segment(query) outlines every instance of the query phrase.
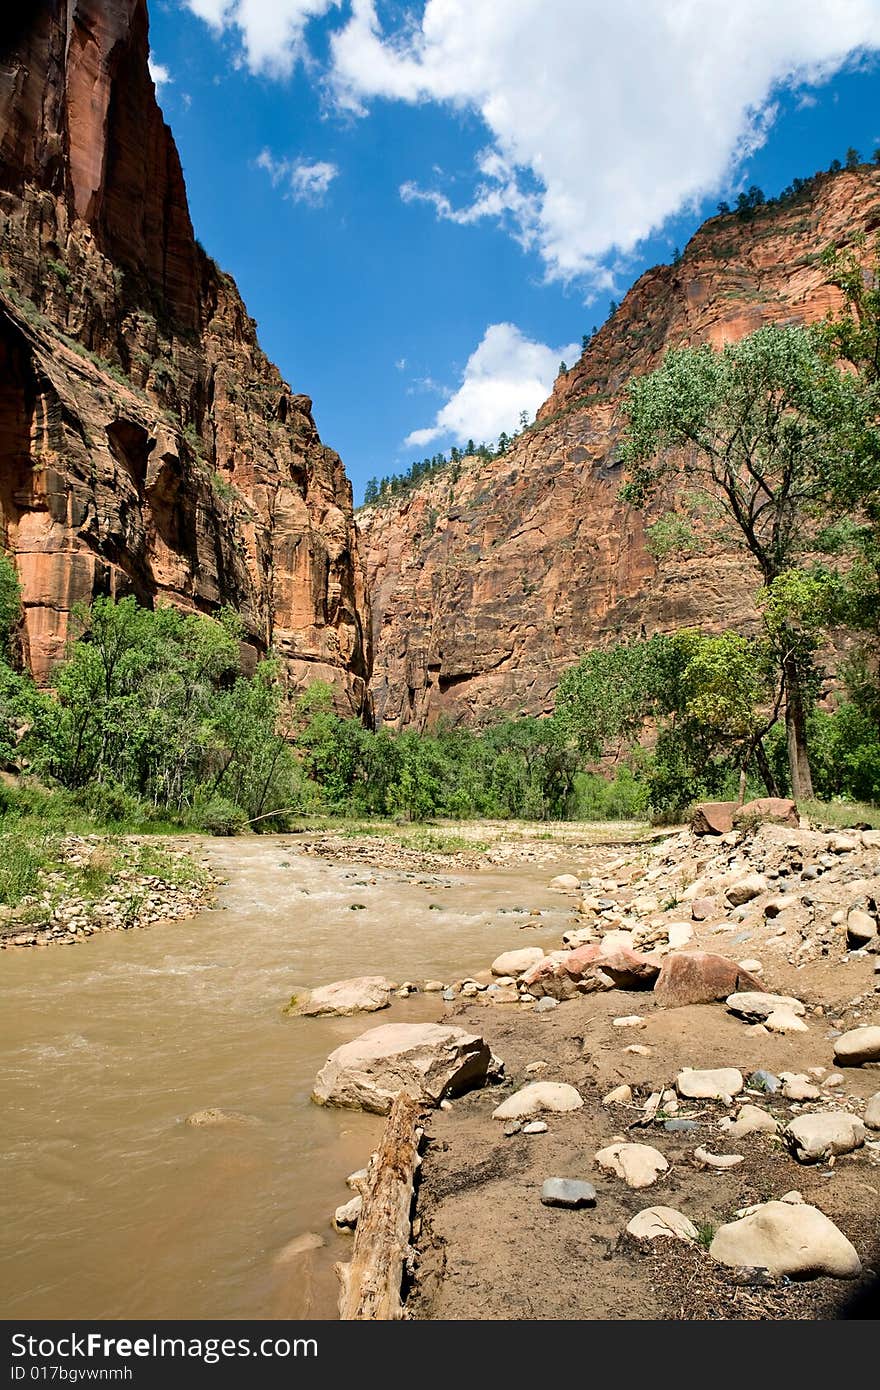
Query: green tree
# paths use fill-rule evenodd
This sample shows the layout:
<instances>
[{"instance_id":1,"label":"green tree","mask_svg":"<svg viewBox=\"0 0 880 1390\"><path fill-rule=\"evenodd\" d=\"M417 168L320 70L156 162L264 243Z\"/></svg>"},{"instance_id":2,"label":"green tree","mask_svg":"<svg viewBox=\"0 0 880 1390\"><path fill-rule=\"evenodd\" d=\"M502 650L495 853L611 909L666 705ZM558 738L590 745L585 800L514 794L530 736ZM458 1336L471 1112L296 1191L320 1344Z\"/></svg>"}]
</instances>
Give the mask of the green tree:
<instances>
[{"instance_id":1,"label":"green tree","mask_svg":"<svg viewBox=\"0 0 880 1390\"><path fill-rule=\"evenodd\" d=\"M850 171L856 170L859 167L861 160L860 152L853 147L849 147L846 152L845 159L845 168Z\"/></svg>"},{"instance_id":2,"label":"green tree","mask_svg":"<svg viewBox=\"0 0 880 1390\"><path fill-rule=\"evenodd\" d=\"M836 505L835 478L858 462L866 421L866 401L857 381L828 361L819 332L771 325L718 352L708 345L669 352L657 371L631 382L626 406L628 422L622 453L630 471L621 495L636 506L645 506L671 476L693 480L720 510L737 543L753 557L766 587L788 570L816 539L819 518L828 520ZM807 743L805 677L793 646L780 655L792 789L796 797L812 796Z\"/></svg>"}]
</instances>

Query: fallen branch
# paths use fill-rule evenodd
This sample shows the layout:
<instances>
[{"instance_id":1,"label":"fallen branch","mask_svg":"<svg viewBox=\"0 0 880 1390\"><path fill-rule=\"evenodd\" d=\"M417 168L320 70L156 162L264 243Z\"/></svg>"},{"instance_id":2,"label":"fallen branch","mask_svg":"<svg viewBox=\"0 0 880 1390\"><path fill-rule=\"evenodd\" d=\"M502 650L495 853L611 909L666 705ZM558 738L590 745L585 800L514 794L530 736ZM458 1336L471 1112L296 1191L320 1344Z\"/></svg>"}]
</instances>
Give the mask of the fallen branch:
<instances>
[{"instance_id":1,"label":"fallen branch","mask_svg":"<svg viewBox=\"0 0 880 1390\"><path fill-rule=\"evenodd\" d=\"M420 1104L402 1091L397 1095L387 1120L378 1150L371 1160L366 1178L359 1184L364 1204L356 1226L351 1262L335 1265L341 1286L339 1311L341 1320L395 1320L403 1317L402 1288L405 1267L410 1251L411 1217L415 1175L420 1162L418 1150L423 1131L419 1128Z\"/></svg>"}]
</instances>

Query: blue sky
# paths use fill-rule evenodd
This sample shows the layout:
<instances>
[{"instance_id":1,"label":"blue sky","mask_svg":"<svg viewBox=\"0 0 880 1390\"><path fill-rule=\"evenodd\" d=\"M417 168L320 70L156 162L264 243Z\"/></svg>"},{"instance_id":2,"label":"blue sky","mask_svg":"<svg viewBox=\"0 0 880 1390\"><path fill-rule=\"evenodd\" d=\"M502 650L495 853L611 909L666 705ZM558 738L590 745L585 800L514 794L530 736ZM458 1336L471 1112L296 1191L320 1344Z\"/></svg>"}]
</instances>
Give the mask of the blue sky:
<instances>
[{"instance_id":1,"label":"blue sky","mask_svg":"<svg viewBox=\"0 0 880 1390\"><path fill-rule=\"evenodd\" d=\"M546 397L557 367L645 267L671 258L720 200L755 182L769 195L857 147L869 159L880 140L880 2L872 0L699 0L447 0L378 4L373 0L150 0L152 57L159 98L180 148L196 235L237 281L265 348L295 390L311 394L321 437L342 455L359 501L365 483L469 437L492 439Z\"/></svg>"}]
</instances>

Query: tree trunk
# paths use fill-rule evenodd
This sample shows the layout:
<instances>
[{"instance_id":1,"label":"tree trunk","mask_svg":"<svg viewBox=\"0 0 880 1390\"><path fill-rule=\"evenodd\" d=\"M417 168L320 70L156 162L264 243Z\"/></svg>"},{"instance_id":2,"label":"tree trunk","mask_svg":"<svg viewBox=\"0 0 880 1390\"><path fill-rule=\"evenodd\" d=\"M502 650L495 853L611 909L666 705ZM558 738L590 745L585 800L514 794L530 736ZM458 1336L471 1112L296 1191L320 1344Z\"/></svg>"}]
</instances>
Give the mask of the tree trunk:
<instances>
[{"instance_id":1,"label":"tree trunk","mask_svg":"<svg viewBox=\"0 0 880 1390\"><path fill-rule=\"evenodd\" d=\"M395 1320L403 1317L402 1288L405 1267L410 1249L411 1219L415 1174L419 1164L418 1150L422 1132L418 1124L421 1105L402 1090L394 1100L377 1153L371 1161L368 1174L360 1187L363 1203L355 1234L351 1263L335 1265L341 1285L339 1309L341 1320Z\"/></svg>"},{"instance_id":2,"label":"tree trunk","mask_svg":"<svg viewBox=\"0 0 880 1390\"><path fill-rule=\"evenodd\" d=\"M806 713L804 705L801 675L796 659L790 655L783 662L786 698L785 721L792 795L795 801L813 798L812 779L808 756L806 732Z\"/></svg>"},{"instance_id":3,"label":"tree trunk","mask_svg":"<svg viewBox=\"0 0 880 1390\"><path fill-rule=\"evenodd\" d=\"M755 744L755 759L769 797L778 798L780 794L779 788L761 739Z\"/></svg>"}]
</instances>

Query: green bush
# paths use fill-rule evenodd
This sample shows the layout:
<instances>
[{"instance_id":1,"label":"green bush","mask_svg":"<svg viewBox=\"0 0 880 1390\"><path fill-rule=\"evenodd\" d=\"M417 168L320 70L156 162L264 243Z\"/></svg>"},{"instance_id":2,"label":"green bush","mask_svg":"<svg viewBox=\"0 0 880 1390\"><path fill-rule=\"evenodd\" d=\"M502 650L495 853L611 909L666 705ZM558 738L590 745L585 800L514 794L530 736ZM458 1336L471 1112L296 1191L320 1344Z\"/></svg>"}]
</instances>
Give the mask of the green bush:
<instances>
[{"instance_id":1,"label":"green bush","mask_svg":"<svg viewBox=\"0 0 880 1390\"><path fill-rule=\"evenodd\" d=\"M246 817L244 811L239 807L217 795L206 802L195 804L190 818L192 826L205 833L216 836L233 836L241 832L245 827Z\"/></svg>"}]
</instances>

